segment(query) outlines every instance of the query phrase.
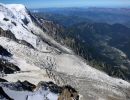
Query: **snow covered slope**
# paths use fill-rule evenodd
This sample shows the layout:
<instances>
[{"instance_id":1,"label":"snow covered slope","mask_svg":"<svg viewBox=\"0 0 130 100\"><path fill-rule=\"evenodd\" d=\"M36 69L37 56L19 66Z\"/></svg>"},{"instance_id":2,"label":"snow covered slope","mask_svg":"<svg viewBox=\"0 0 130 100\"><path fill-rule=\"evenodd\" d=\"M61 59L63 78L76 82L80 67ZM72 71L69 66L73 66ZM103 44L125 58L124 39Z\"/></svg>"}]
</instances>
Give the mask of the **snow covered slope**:
<instances>
[{"instance_id":1,"label":"snow covered slope","mask_svg":"<svg viewBox=\"0 0 130 100\"><path fill-rule=\"evenodd\" d=\"M7 61L16 65L20 68L20 71L16 71L15 73L9 74L4 75L2 78L7 80L10 82L16 82L19 80L23 81L26 80L34 84L38 84L41 81L53 81L53 82L58 84L59 85L64 85L68 84L77 89L82 96L81 100L130 100L130 83L127 82L120 79L113 78L109 76L104 73L97 70L88 65L83 59L75 55L74 55L73 51L64 46L63 46L56 42L53 38L48 36L42 29L40 29L34 20L35 19L28 11L25 7L25 6L18 4L10 4L6 5L4 4L0 4L0 28L2 28L0 31L0 45L13 55L10 57L6 57L2 54L1 58L7 60ZM40 95L36 93L32 95L26 100L37 100L34 98L41 98L41 95ZM58 96L54 96L55 99ZM49 100L55 100L53 98ZM53 94L49 94L47 95L51 95Z\"/></svg>"},{"instance_id":2,"label":"snow covered slope","mask_svg":"<svg viewBox=\"0 0 130 100\"><path fill-rule=\"evenodd\" d=\"M5 30L9 30L14 34L17 39L22 40L23 40L29 43L35 48L41 51L46 52L47 52L46 48L48 45L44 43L43 42L40 38L41 37L39 37L35 35L40 35L44 36L44 38L48 40L49 43L49 40L52 44L56 45L62 49L67 52L71 52L70 50L62 46L57 43L51 38L46 35L40 28L36 27L34 23L32 22L31 17L28 12L24 5L16 4L7 4L9 5L0 4L0 10L1 8L0 17L1 15L0 20L0 24L1 28ZM3 19L7 19L8 20L3 20Z\"/></svg>"},{"instance_id":3,"label":"snow covered slope","mask_svg":"<svg viewBox=\"0 0 130 100\"><path fill-rule=\"evenodd\" d=\"M41 88L37 91L33 92L27 91L19 91L11 90L7 88L3 88L3 89L8 96L15 100L58 100L58 94L56 94L52 92L51 91L46 89L44 88L45 87Z\"/></svg>"}]
</instances>

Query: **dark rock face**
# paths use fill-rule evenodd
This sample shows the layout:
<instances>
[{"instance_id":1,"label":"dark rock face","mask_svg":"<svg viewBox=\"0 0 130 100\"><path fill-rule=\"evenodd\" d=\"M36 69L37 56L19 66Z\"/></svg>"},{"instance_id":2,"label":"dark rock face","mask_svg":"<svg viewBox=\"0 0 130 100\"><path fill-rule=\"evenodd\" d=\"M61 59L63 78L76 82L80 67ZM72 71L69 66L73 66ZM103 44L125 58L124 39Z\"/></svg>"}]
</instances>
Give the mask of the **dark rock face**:
<instances>
[{"instance_id":1,"label":"dark rock face","mask_svg":"<svg viewBox=\"0 0 130 100\"><path fill-rule=\"evenodd\" d=\"M32 91L37 87L33 84L25 80L26 81L20 82L22 81L19 81L15 84L17 84L17 87L22 87L23 90Z\"/></svg>"},{"instance_id":2,"label":"dark rock face","mask_svg":"<svg viewBox=\"0 0 130 100\"><path fill-rule=\"evenodd\" d=\"M7 80L0 78L0 82L9 82Z\"/></svg>"},{"instance_id":3,"label":"dark rock face","mask_svg":"<svg viewBox=\"0 0 130 100\"><path fill-rule=\"evenodd\" d=\"M2 87L0 87L0 99L3 100L14 100L8 96L4 91Z\"/></svg>"},{"instance_id":4,"label":"dark rock face","mask_svg":"<svg viewBox=\"0 0 130 100\"><path fill-rule=\"evenodd\" d=\"M22 81L24 82L18 81L14 83L4 82L6 83L0 83L0 99L6 98L6 100L14 100L10 98L6 93L7 92L2 89L5 88L6 88L10 90L18 92L21 91L27 91L31 93L32 91L33 93L34 88L36 91L39 90L41 87L43 91L48 90L55 94L59 94L58 100L79 100L79 96L77 91L75 89L68 85L66 86L59 86L55 84L52 82L41 82L36 86L31 83L30 83L27 81Z\"/></svg>"},{"instance_id":5,"label":"dark rock face","mask_svg":"<svg viewBox=\"0 0 130 100\"><path fill-rule=\"evenodd\" d=\"M24 82L18 81L14 83L5 82L7 83L1 83L1 86L4 87L8 88L12 90L19 91L32 91L37 87L35 85L27 81L22 81Z\"/></svg>"},{"instance_id":6,"label":"dark rock face","mask_svg":"<svg viewBox=\"0 0 130 100\"><path fill-rule=\"evenodd\" d=\"M22 44L34 49L34 47L29 43L23 40L18 40L15 36L10 30L6 30L6 31L1 28L0 29L0 36L6 37L15 41L18 43ZM15 21L13 24L16 26L16 25Z\"/></svg>"},{"instance_id":7,"label":"dark rock face","mask_svg":"<svg viewBox=\"0 0 130 100\"><path fill-rule=\"evenodd\" d=\"M22 18L23 23L26 25L30 22L26 19L28 18L24 18L23 20Z\"/></svg>"},{"instance_id":8,"label":"dark rock face","mask_svg":"<svg viewBox=\"0 0 130 100\"><path fill-rule=\"evenodd\" d=\"M79 100L79 96L77 91L72 87L68 85L67 86L63 86L62 89L62 91L58 99L59 100Z\"/></svg>"},{"instance_id":9,"label":"dark rock face","mask_svg":"<svg viewBox=\"0 0 130 100\"><path fill-rule=\"evenodd\" d=\"M11 34L13 33L9 30L6 31L1 28L0 29L0 36L6 37L12 39L12 40L16 40L15 36L13 35L15 34Z\"/></svg>"},{"instance_id":10,"label":"dark rock face","mask_svg":"<svg viewBox=\"0 0 130 100\"><path fill-rule=\"evenodd\" d=\"M9 21L9 19L7 18L2 19L5 21Z\"/></svg>"},{"instance_id":11,"label":"dark rock face","mask_svg":"<svg viewBox=\"0 0 130 100\"><path fill-rule=\"evenodd\" d=\"M62 26L53 22L54 21L48 21L39 16L38 16L35 14L33 14L34 18L35 18L34 22L37 22L37 25L43 29L48 35L53 37L53 38L59 42L62 40L58 38L62 37L62 35L63 31L64 31ZM60 33L60 34L59 35L59 33Z\"/></svg>"},{"instance_id":12,"label":"dark rock face","mask_svg":"<svg viewBox=\"0 0 130 100\"><path fill-rule=\"evenodd\" d=\"M35 48L29 43L23 40L17 40L18 42L19 43L27 46L33 49Z\"/></svg>"},{"instance_id":13,"label":"dark rock face","mask_svg":"<svg viewBox=\"0 0 130 100\"><path fill-rule=\"evenodd\" d=\"M15 72L16 71L20 71L19 67L3 59L0 59L0 72L4 74L10 74Z\"/></svg>"},{"instance_id":14,"label":"dark rock face","mask_svg":"<svg viewBox=\"0 0 130 100\"><path fill-rule=\"evenodd\" d=\"M0 47L0 56L1 54L2 58L0 58L0 72L3 78L4 73L5 74L9 74L13 73L17 71L20 71L19 67L9 62L2 57L10 57L13 55L11 53L6 50L6 49L1 46ZM1 27L0 29L0 36L6 37L14 40L15 41L20 42L15 38L14 34L10 33L12 32L8 30L6 31L4 31Z\"/></svg>"},{"instance_id":15,"label":"dark rock face","mask_svg":"<svg viewBox=\"0 0 130 100\"><path fill-rule=\"evenodd\" d=\"M37 88L38 90L41 86L42 87L46 90L48 87L52 93L53 92L57 94L57 93L61 93L62 92L62 88L58 86L52 82L39 82L38 86L37 84Z\"/></svg>"},{"instance_id":16,"label":"dark rock face","mask_svg":"<svg viewBox=\"0 0 130 100\"><path fill-rule=\"evenodd\" d=\"M0 55L5 56L9 56L9 57L13 55L10 53L5 49L1 46L0 47Z\"/></svg>"},{"instance_id":17,"label":"dark rock face","mask_svg":"<svg viewBox=\"0 0 130 100\"><path fill-rule=\"evenodd\" d=\"M18 25L16 23L12 21L11 23L16 26Z\"/></svg>"},{"instance_id":18,"label":"dark rock face","mask_svg":"<svg viewBox=\"0 0 130 100\"><path fill-rule=\"evenodd\" d=\"M72 87L68 85L64 86L62 86L62 87L57 85L52 82L40 82L37 87L38 88L42 87L46 89L49 88L50 91L56 94L59 94L59 96L58 100L79 100L79 96L77 91Z\"/></svg>"}]
</instances>

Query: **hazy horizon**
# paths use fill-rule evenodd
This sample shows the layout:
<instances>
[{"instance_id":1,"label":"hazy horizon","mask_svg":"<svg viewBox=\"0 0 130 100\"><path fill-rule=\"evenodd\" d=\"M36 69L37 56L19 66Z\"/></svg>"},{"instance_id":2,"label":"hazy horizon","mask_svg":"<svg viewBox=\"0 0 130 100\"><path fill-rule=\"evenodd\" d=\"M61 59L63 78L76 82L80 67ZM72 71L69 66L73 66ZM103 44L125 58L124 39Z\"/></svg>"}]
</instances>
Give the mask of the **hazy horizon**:
<instances>
[{"instance_id":1,"label":"hazy horizon","mask_svg":"<svg viewBox=\"0 0 130 100\"><path fill-rule=\"evenodd\" d=\"M34 8L67 8L72 7L70 8L76 7L74 8L79 8L84 7L82 8L88 7L86 8L91 7L95 7L106 8L104 7L109 8L130 8L130 0L81 0L83 1L79 0L19 0L21 1L15 0L1 0L1 3L7 3L5 4L14 3L23 4L29 8L33 9Z\"/></svg>"}]
</instances>

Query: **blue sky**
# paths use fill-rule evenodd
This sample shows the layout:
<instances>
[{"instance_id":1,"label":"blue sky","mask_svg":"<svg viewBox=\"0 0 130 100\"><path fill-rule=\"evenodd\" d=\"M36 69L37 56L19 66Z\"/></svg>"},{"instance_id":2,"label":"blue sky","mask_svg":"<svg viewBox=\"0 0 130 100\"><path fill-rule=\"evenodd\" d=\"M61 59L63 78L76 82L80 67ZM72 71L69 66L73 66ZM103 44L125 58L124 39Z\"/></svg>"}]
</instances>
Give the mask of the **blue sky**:
<instances>
[{"instance_id":1,"label":"blue sky","mask_svg":"<svg viewBox=\"0 0 130 100\"><path fill-rule=\"evenodd\" d=\"M89 6L94 7L130 7L130 0L0 0L1 3L21 3L25 5L30 8L41 8L56 7L91 7Z\"/></svg>"}]
</instances>

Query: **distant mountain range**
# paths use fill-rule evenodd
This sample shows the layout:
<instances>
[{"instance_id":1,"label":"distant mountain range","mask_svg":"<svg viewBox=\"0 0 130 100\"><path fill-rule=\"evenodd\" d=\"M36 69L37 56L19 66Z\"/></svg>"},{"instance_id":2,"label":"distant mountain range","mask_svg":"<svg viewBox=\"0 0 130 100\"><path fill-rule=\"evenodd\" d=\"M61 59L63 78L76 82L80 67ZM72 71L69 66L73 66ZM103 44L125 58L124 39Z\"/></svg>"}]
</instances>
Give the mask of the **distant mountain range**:
<instances>
[{"instance_id":1,"label":"distant mountain range","mask_svg":"<svg viewBox=\"0 0 130 100\"><path fill-rule=\"evenodd\" d=\"M43 16L44 14L44 18L58 22L58 23L66 26L79 22L83 21L82 22L86 21L104 23L113 24L118 23L128 26L126 27L130 27L130 17L129 19L130 15L130 9L128 8L98 8L94 7L96 8L47 8L41 9L43 8L39 9L31 9L32 12L37 11L37 12L42 14ZM68 21L68 25L67 23ZM65 20L62 20L63 19ZM75 21L77 22L74 22Z\"/></svg>"}]
</instances>

